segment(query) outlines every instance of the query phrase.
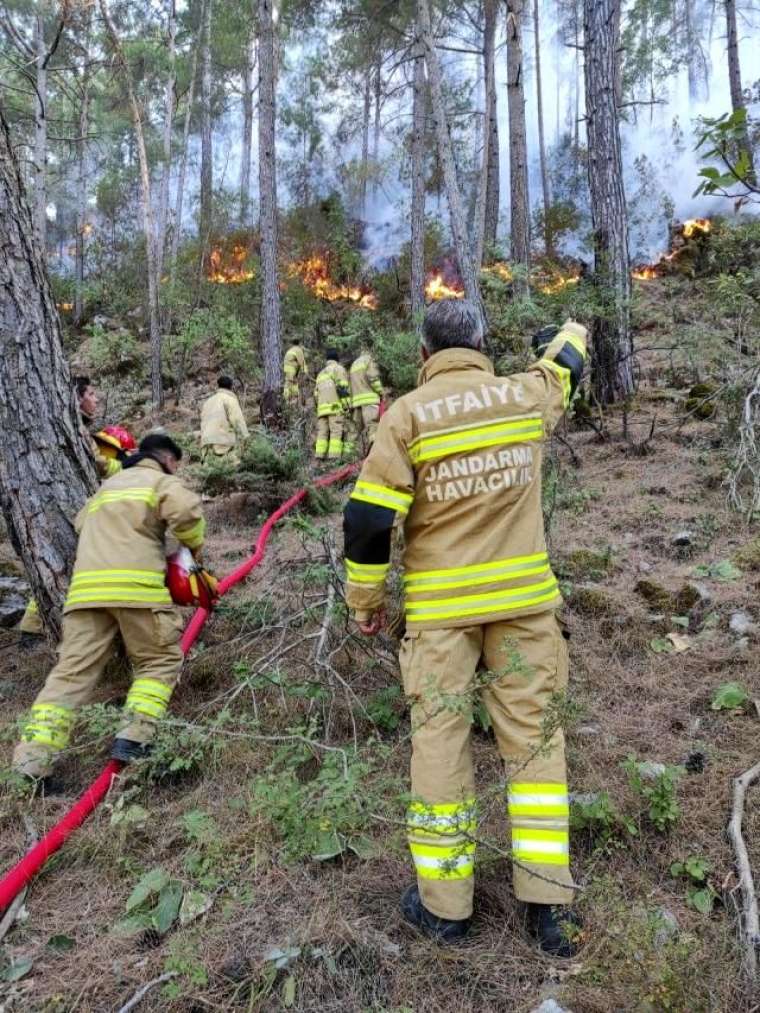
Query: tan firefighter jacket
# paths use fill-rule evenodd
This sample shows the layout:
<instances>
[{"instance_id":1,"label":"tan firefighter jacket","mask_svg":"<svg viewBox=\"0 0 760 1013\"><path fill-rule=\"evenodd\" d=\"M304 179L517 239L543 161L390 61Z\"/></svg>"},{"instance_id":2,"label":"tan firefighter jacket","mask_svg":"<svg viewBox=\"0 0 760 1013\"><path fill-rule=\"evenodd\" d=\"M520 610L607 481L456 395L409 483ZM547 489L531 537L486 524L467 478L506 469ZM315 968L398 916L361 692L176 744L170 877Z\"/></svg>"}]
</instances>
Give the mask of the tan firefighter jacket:
<instances>
[{"instance_id":1,"label":"tan firefighter jacket","mask_svg":"<svg viewBox=\"0 0 760 1013\"><path fill-rule=\"evenodd\" d=\"M293 345L285 352L283 368L285 379L290 382L296 382L299 377L306 377L308 373L306 358L304 350L300 345Z\"/></svg>"},{"instance_id":2,"label":"tan firefighter jacket","mask_svg":"<svg viewBox=\"0 0 760 1013\"><path fill-rule=\"evenodd\" d=\"M354 408L379 404L383 394L383 388L378 367L371 353L365 352L356 359L351 366L350 373L350 379L352 395L352 404Z\"/></svg>"},{"instance_id":3,"label":"tan firefighter jacket","mask_svg":"<svg viewBox=\"0 0 760 1013\"><path fill-rule=\"evenodd\" d=\"M203 405L201 415L201 446L235 446L239 441L248 437L248 429L237 396L231 391L220 388L217 392L207 399Z\"/></svg>"},{"instance_id":4,"label":"tan firefighter jacket","mask_svg":"<svg viewBox=\"0 0 760 1013\"><path fill-rule=\"evenodd\" d=\"M383 605L390 557L391 531L396 513L405 517L404 587L407 630L475 625L556 608L561 602L557 581L551 570L544 536L541 501L542 444L564 412L581 377L586 354L586 329L567 321L536 364L526 372L496 378L490 360L479 352L461 347L434 353L421 369L419 387L396 402L380 422L377 435L346 508L344 521L348 603L361 622Z\"/></svg>"},{"instance_id":5,"label":"tan firefighter jacket","mask_svg":"<svg viewBox=\"0 0 760 1013\"><path fill-rule=\"evenodd\" d=\"M191 550L198 550L204 542L205 528L200 496L185 487L176 476L167 475L158 463L149 459L144 459L104 482L96 494L90 498L77 516L76 523L79 539L75 564L64 612L81 609L116 607L150 608L171 606L172 600L165 585L166 555L165 538L167 530Z\"/></svg>"},{"instance_id":6,"label":"tan firefighter jacket","mask_svg":"<svg viewBox=\"0 0 760 1013\"><path fill-rule=\"evenodd\" d=\"M341 413L350 408L350 402L351 390L347 370L335 360L328 360L325 366L317 376L314 395L317 409L317 418Z\"/></svg>"}]
</instances>

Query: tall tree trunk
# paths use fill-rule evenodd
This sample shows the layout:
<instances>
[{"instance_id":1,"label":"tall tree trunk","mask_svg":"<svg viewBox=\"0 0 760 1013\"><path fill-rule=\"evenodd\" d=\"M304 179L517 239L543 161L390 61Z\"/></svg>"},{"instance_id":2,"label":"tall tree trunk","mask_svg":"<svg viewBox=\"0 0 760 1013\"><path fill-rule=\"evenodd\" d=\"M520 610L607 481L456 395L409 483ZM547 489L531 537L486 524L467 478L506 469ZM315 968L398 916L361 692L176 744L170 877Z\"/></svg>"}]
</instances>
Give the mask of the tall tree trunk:
<instances>
[{"instance_id":1,"label":"tall tree trunk","mask_svg":"<svg viewBox=\"0 0 760 1013\"><path fill-rule=\"evenodd\" d=\"M366 218L366 211L369 168L369 145L371 102L371 78L369 73L366 74L364 85L362 131L362 148L360 172L360 213L362 218Z\"/></svg>"},{"instance_id":2,"label":"tall tree trunk","mask_svg":"<svg viewBox=\"0 0 760 1013\"><path fill-rule=\"evenodd\" d=\"M466 221L443 97L440 67L432 33L428 0L417 0L417 19L418 39L424 49L437 143L438 154L442 169L449 208L452 237L466 297L477 307L485 326L485 314L466 227Z\"/></svg>"},{"instance_id":3,"label":"tall tree trunk","mask_svg":"<svg viewBox=\"0 0 760 1013\"><path fill-rule=\"evenodd\" d=\"M727 27L727 47L730 93L733 112L746 111L745 103L741 80L741 72L738 45L738 38L736 8L736 0L725 0L725 7ZM746 124L741 133L739 145L739 153L745 152L749 162L748 178L753 182L756 178L755 174L753 150Z\"/></svg>"},{"instance_id":4,"label":"tall tree trunk","mask_svg":"<svg viewBox=\"0 0 760 1013\"><path fill-rule=\"evenodd\" d=\"M545 254L550 257L554 256L552 240L552 232L549 220L551 201L545 143L543 100L541 65L539 0L533 0L536 89L539 144L539 154L544 217L544 234Z\"/></svg>"},{"instance_id":5,"label":"tall tree trunk","mask_svg":"<svg viewBox=\"0 0 760 1013\"><path fill-rule=\"evenodd\" d=\"M605 405L626 399L635 389L630 321L630 274L626 210L617 103L615 97L619 36L615 29L619 23L616 8L622 0L584 0L584 36L586 121L588 141L588 168L595 256L594 281L603 310L592 322L593 386L598 401Z\"/></svg>"},{"instance_id":6,"label":"tall tree trunk","mask_svg":"<svg viewBox=\"0 0 760 1013\"><path fill-rule=\"evenodd\" d=\"M277 204L275 126L276 121L275 68L275 29L272 0L259 0L259 180L262 288L260 321L261 347L264 371L261 405L261 418L265 425L276 425L281 416L280 405L283 380L279 293L277 267Z\"/></svg>"},{"instance_id":7,"label":"tall tree trunk","mask_svg":"<svg viewBox=\"0 0 760 1013\"><path fill-rule=\"evenodd\" d=\"M516 289L526 293L529 287L528 274L530 263L530 216L526 126L523 72L522 30L523 0L507 0L507 90L510 136L511 260L524 271L516 279Z\"/></svg>"},{"instance_id":8,"label":"tall tree trunk","mask_svg":"<svg viewBox=\"0 0 760 1013\"><path fill-rule=\"evenodd\" d=\"M182 228L184 191L186 182L191 120L195 94L197 71L197 47L193 56L183 130L182 152L178 179L176 205L170 250L170 285L173 289L176 279L176 272L177 260Z\"/></svg>"},{"instance_id":9,"label":"tall tree trunk","mask_svg":"<svg viewBox=\"0 0 760 1013\"><path fill-rule=\"evenodd\" d=\"M485 107L483 122L483 150L474 220L474 230L473 257L476 269L481 267L483 261L488 213L489 189L493 186L492 173L492 147L494 143L493 126L496 120L495 55L495 37L497 0L484 0L483 68L484 72ZM495 142L498 146L498 131Z\"/></svg>"},{"instance_id":10,"label":"tall tree trunk","mask_svg":"<svg viewBox=\"0 0 760 1013\"><path fill-rule=\"evenodd\" d=\"M151 357L151 389L154 409L163 407L162 358L158 277L154 222L152 205L150 173L141 112L129 66L109 13L107 0L100 0L100 9L112 47L119 63L125 80L133 122L140 174L139 198L140 202L146 251L149 315L149 330Z\"/></svg>"},{"instance_id":11,"label":"tall tree trunk","mask_svg":"<svg viewBox=\"0 0 760 1013\"><path fill-rule=\"evenodd\" d=\"M0 395L0 421L3 437L0 453L0 504L12 545L24 564L45 628L53 638L60 632L60 614L77 545L73 519L97 483L93 461L84 439L61 336L60 325L47 275L44 250L40 247L5 119L0 110L0 244L4 252L0 262Z\"/></svg>"},{"instance_id":12,"label":"tall tree trunk","mask_svg":"<svg viewBox=\"0 0 760 1013\"><path fill-rule=\"evenodd\" d=\"M683 14L684 18L684 32L687 57L689 97L692 102L697 102L709 97L707 63L695 21L695 0L684 0Z\"/></svg>"},{"instance_id":13,"label":"tall tree trunk","mask_svg":"<svg viewBox=\"0 0 760 1013\"><path fill-rule=\"evenodd\" d=\"M165 90L163 140L163 164L160 191L155 249L156 255L156 271L159 283L163 271L170 195L172 139L176 97L175 98L176 78L176 37L177 33L176 0L169 0L168 8L167 38L169 62L169 70Z\"/></svg>"},{"instance_id":14,"label":"tall tree trunk","mask_svg":"<svg viewBox=\"0 0 760 1013\"><path fill-rule=\"evenodd\" d=\"M371 194L374 199L377 192L379 176L379 167L381 120L382 92L382 78L381 74L382 60L378 57L374 75L374 113L372 159L373 167Z\"/></svg>"},{"instance_id":15,"label":"tall tree trunk","mask_svg":"<svg viewBox=\"0 0 760 1013\"><path fill-rule=\"evenodd\" d=\"M252 143L254 110L256 50L256 32L255 28L256 18L253 16L248 41L243 87L243 123L240 186L240 221L243 226L248 225L250 220Z\"/></svg>"},{"instance_id":16,"label":"tall tree trunk","mask_svg":"<svg viewBox=\"0 0 760 1013\"><path fill-rule=\"evenodd\" d=\"M201 155L199 232L201 265L205 264L212 225L213 171L212 122L211 113L211 29L213 0L205 0L201 30Z\"/></svg>"},{"instance_id":17,"label":"tall tree trunk","mask_svg":"<svg viewBox=\"0 0 760 1013\"><path fill-rule=\"evenodd\" d=\"M425 269L424 254L426 185L425 174L426 95L424 50L418 41L415 47L413 88L413 126L411 156L412 170L410 278L410 308L416 330L421 333L424 310Z\"/></svg>"},{"instance_id":18,"label":"tall tree trunk","mask_svg":"<svg viewBox=\"0 0 760 1013\"><path fill-rule=\"evenodd\" d=\"M580 101L581 85L580 40L580 22L578 10L579 0L573 0L574 16L574 51L575 55L574 70L574 110L573 133L573 143L576 163L578 161L580 145Z\"/></svg>"},{"instance_id":19,"label":"tall tree trunk","mask_svg":"<svg viewBox=\"0 0 760 1013\"><path fill-rule=\"evenodd\" d=\"M91 21L88 17L84 32L84 42L83 69L81 85L81 102L79 116L79 135L76 142L77 158L76 211L74 323L78 326L82 323L84 312L85 257L87 217L87 160L89 148L87 138L89 131L89 116L91 97L90 82L91 78L90 55L90 41Z\"/></svg>"},{"instance_id":20,"label":"tall tree trunk","mask_svg":"<svg viewBox=\"0 0 760 1013\"><path fill-rule=\"evenodd\" d=\"M47 84L47 68L48 52L45 40L43 14L38 14L35 19L35 52L36 74L35 117L35 134L33 180L34 208L34 226L42 249L46 250L47 216L47 189L46 185L47 165L47 109L48 105Z\"/></svg>"},{"instance_id":21,"label":"tall tree trunk","mask_svg":"<svg viewBox=\"0 0 760 1013\"><path fill-rule=\"evenodd\" d=\"M494 246L497 238L500 198L500 144L498 120L498 103L495 76L495 36L499 11L498 3L491 0L485 0L485 39L492 38L492 52L484 54L486 93L487 98L486 111L488 118L486 129L488 133L488 169L484 229L484 243L486 247ZM489 105L488 98L489 87L492 93L492 98ZM494 24L491 28L491 18Z\"/></svg>"}]
</instances>

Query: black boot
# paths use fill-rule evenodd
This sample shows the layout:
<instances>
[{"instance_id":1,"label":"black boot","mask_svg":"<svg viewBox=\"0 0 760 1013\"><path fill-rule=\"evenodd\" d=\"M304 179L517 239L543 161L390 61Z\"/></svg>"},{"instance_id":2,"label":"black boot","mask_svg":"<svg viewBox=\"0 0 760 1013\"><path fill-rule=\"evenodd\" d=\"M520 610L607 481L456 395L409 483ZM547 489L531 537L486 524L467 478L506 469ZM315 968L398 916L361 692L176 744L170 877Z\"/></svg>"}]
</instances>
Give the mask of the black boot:
<instances>
[{"instance_id":1,"label":"black boot","mask_svg":"<svg viewBox=\"0 0 760 1013\"><path fill-rule=\"evenodd\" d=\"M437 917L426 909L422 901L416 884L409 887L402 896L401 905L402 913L406 921L420 929L426 936L441 944L456 944L463 941L469 930L472 919L452 920Z\"/></svg>"},{"instance_id":2,"label":"black boot","mask_svg":"<svg viewBox=\"0 0 760 1013\"><path fill-rule=\"evenodd\" d=\"M140 743L124 738L117 737L114 742L111 754L111 758L122 762L126 764L146 758L151 753L151 745L147 743Z\"/></svg>"},{"instance_id":3,"label":"black boot","mask_svg":"<svg viewBox=\"0 0 760 1013\"><path fill-rule=\"evenodd\" d=\"M528 910L528 930L538 943L542 951L552 956L568 959L574 957L578 949L574 940L581 925L579 917L566 907L561 905L554 906L546 904L530 903L526 905Z\"/></svg>"},{"instance_id":4,"label":"black boot","mask_svg":"<svg viewBox=\"0 0 760 1013\"><path fill-rule=\"evenodd\" d=\"M65 786L63 781L59 778L51 774L41 777L35 777L29 774L22 774L23 781L30 788L30 798L41 798L61 796L65 793Z\"/></svg>"}]
</instances>

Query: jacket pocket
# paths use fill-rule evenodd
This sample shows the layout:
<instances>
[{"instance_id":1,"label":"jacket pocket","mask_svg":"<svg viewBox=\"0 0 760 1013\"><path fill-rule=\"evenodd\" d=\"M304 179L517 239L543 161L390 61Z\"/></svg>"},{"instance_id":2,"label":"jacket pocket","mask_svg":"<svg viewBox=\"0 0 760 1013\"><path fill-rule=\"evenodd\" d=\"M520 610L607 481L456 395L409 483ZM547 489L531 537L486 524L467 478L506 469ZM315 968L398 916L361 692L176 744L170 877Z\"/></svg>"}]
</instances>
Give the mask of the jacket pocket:
<instances>
[{"instance_id":1,"label":"jacket pocket","mask_svg":"<svg viewBox=\"0 0 760 1013\"><path fill-rule=\"evenodd\" d=\"M172 609L162 609L153 611L153 620L155 640L158 647L168 647L179 643L184 623L178 610Z\"/></svg>"}]
</instances>

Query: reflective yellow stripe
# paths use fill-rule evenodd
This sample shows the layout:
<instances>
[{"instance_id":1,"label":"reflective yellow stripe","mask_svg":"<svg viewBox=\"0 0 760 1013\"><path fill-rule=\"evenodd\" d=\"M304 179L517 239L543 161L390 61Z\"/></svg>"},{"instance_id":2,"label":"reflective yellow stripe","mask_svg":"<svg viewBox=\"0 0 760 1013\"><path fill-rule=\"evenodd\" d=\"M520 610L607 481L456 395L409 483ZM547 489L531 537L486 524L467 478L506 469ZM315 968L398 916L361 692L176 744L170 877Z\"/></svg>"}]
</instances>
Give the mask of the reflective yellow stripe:
<instances>
[{"instance_id":1,"label":"reflective yellow stripe","mask_svg":"<svg viewBox=\"0 0 760 1013\"><path fill-rule=\"evenodd\" d=\"M328 415L341 413L342 408L339 402L333 402L331 403L322 403L317 405L317 417L323 417Z\"/></svg>"},{"instance_id":2,"label":"reflective yellow stripe","mask_svg":"<svg viewBox=\"0 0 760 1013\"><path fill-rule=\"evenodd\" d=\"M157 719L165 715L172 692L172 688L156 680L148 678L136 679L130 690L126 702L126 709Z\"/></svg>"},{"instance_id":3,"label":"reflective yellow stripe","mask_svg":"<svg viewBox=\"0 0 760 1013\"><path fill-rule=\"evenodd\" d=\"M327 450L328 446L328 441L325 439L317 439L315 443L315 454L320 455L325 454Z\"/></svg>"},{"instance_id":4,"label":"reflective yellow stripe","mask_svg":"<svg viewBox=\"0 0 760 1013\"><path fill-rule=\"evenodd\" d=\"M346 568L346 575L349 582L356 584L381 585L385 580L390 569L390 563L384 564L358 564L346 558L345 562Z\"/></svg>"},{"instance_id":5,"label":"reflective yellow stripe","mask_svg":"<svg viewBox=\"0 0 760 1013\"><path fill-rule=\"evenodd\" d=\"M33 705L30 710L30 716L23 729L22 738L26 741L36 742L56 750L64 749L68 744L75 717L73 710L54 704L43 703Z\"/></svg>"},{"instance_id":6,"label":"reflective yellow stripe","mask_svg":"<svg viewBox=\"0 0 760 1013\"><path fill-rule=\"evenodd\" d=\"M122 465L120 461L115 458L108 459L106 466L106 477L111 478L122 470Z\"/></svg>"},{"instance_id":7,"label":"reflective yellow stripe","mask_svg":"<svg viewBox=\"0 0 760 1013\"><path fill-rule=\"evenodd\" d=\"M206 522L204 517L188 525L181 527L175 529L174 533L179 541L183 542L187 546L192 549L196 549L202 545L204 540L206 529Z\"/></svg>"},{"instance_id":8,"label":"reflective yellow stripe","mask_svg":"<svg viewBox=\"0 0 760 1013\"><path fill-rule=\"evenodd\" d=\"M117 583L126 584L130 586L138 585L142 587L157 588L163 588L165 579L164 571L116 570L104 570L102 571L79 571L74 573L71 582L71 589L90 587L98 587L104 584Z\"/></svg>"},{"instance_id":9,"label":"reflective yellow stripe","mask_svg":"<svg viewBox=\"0 0 760 1013\"><path fill-rule=\"evenodd\" d=\"M561 331L557 336L556 340L562 339L563 342L570 343L582 357L585 361L587 354L587 347L583 339L573 333Z\"/></svg>"},{"instance_id":10,"label":"reflective yellow stripe","mask_svg":"<svg viewBox=\"0 0 760 1013\"><path fill-rule=\"evenodd\" d=\"M88 513L95 512L105 505L112 503L126 501L144 502L151 506L157 506L158 498L154 490L150 488L136 488L117 491L107 490L102 491L95 496L88 506Z\"/></svg>"},{"instance_id":11,"label":"reflective yellow stripe","mask_svg":"<svg viewBox=\"0 0 760 1013\"><path fill-rule=\"evenodd\" d=\"M438 846L409 841L409 845L418 877L430 879L463 879L474 875L474 864L475 842L454 845Z\"/></svg>"},{"instance_id":12,"label":"reflective yellow stripe","mask_svg":"<svg viewBox=\"0 0 760 1013\"><path fill-rule=\"evenodd\" d=\"M539 574L549 569L548 554L539 553L532 556L509 558L488 563L435 571L411 572L405 575L403 579L408 594L419 593L425 590L439 590L450 588L473 586Z\"/></svg>"},{"instance_id":13,"label":"reflective yellow stripe","mask_svg":"<svg viewBox=\"0 0 760 1013\"><path fill-rule=\"evenodd\" d=\"M532 864L544 864L569 865L569 834L567 830L559 830L524 828L514 827L512 831L512 848L514 856L521 861Z\"/></svg>"},{"instance_id":14,"label":"reflective yellow stripe","mask_svg":"<svg viewBox=\"0 0 760 1013\"><path fill-rule=\"evenodd\" d=\"M125 588L114 586L106 593L96 593L92 591L84 590L70 593L66 599L65 605L82 604L93 602L144 602L148 604L170 604L172 600L167 588L162 591L145 589L141 590L133 587Z\"/></svg>"},{"instance_id":15,"label":"reflective yellow stripe","mask_svg":"<svg viewBox=\"0 0 760 1013\"><path fill-rule=\"evenodd\" d=\"M569 406L572 394L571 371L548 358L542 358L539 364L550 368L558 378L562 385L563 393L563 403L566 408Z\"/></svg>"},{"instance_id":16,"label":"reflective yellow stripe","mask_svg":"<svg viewBox=\"0 0 760 1013\"><path fill-rule=\"evenodd\" d=\"M569 817L569 799L566 783L511 783L508 787L508 809L510 816L515 817L523 816L536 818Z\"/></svg>"},{"instance_id":17,"label":"reflective yellow stripe","mask_svg":"<svg viewBox=\"0 0 760 1013\"><path fill-rule=\"evenodd\" d=\"M356 484L355 488L351 495L351 499L393 509L402 514L406 515L414 499L413 495L399 491L395 489L360 480Z\"/></svg>"},{"instance_id":18,"label":"reflective yellow stripe","mask_svg":"<svg viewBox=\"0 0 760 1013\"><path fill-rule=\"evenodd\" d=\"M549 601L560 595L556 578L552 576L549 580L536 584L508 590L436 600L406 602L406 611L408 622L422 622L435 619L454 618L523 608Z\"/></svg>"},{"instance_id":19,"label":"reflective yellow stripe","mask_svg":"<svg viewBox=\"0 0 760 1013\"><path fill-rule=\"evenodd\" d=\"M354 395L352 400L354 407L358 407L374 405L379 403L380 398L378 394L374 392L367 392L356 395Z\"/></svg>"},{"instance_id":20,"label":"reflective yellow stripe","mask_svg":"<svg viewBox=\"0 0 760 1013\"><path fill-rule=\"evenodd\" d=\"M138 578L142 580L148 578L152 583L154 579L163 582L164 578L164 570L108 569L102 570L76 570L72 579L73 580L83 577L99 579L106 576L118 576L123 575Z\"/></svg>"},{"instance_id":21,"label":"reflective yellow stripe","mask_svg":"<svg viewBox=\"0 0 760 1013\"><path fill-rule=\"evenodd\" d=\"M410 459L415 464L461 452L485 448L491 446L533 440L541 440L543 436L543 423L541 417L530 417L522 419L500 419L486 426L462 428L419 438L412 443L409 448Z\"/></svg>"},{"instance_id":22,"label":"reflective yellow stripe","mask_svg":"<svg viewBox=\"0 0 760 1013\"><path fill-rule=\"evenodd\" d=\"M26 608L26 615L35 615L39 614L39 609L36 601L33 599L29 601L29 602Z\"/></svg>"}]
</instances>

